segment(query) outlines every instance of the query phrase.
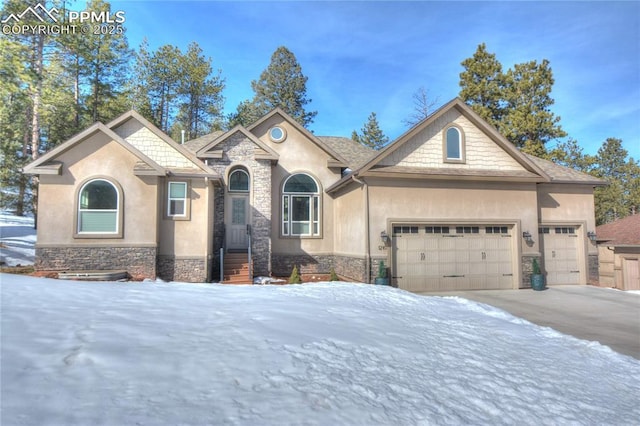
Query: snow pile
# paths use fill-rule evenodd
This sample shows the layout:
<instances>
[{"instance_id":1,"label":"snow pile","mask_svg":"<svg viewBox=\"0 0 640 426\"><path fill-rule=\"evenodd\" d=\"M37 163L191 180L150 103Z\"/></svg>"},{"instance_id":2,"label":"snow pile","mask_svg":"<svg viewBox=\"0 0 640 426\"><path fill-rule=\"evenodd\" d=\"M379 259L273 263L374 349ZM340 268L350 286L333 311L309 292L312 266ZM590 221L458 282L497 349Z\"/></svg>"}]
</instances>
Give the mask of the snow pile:
<instances>
[{"instance_id":1,"label":"snow pile","mask_svg":"<svg viewBox=\"0 0 640 426\"><path fill-rule=\"evenodd\" d=\"M0 265L14 266L23 265L29 265L34 263L35 254L36 232L34 228L34 221L32 217L21 217L13 215L0 210Z\"/></svg>"},{"instance_id":2,"label":"snow pile","mask_svg":"<svg viewBox=\"0 0 640 426\"><path fill-rule=\"evenodd\" d=\"M339 283L281 286L234 286L163 283L94 283L61 281L1 274L2 349L2 425L177 424L283 425L378 424L636 424L640 416L640 363L599 344L578 340L518 319L502 311L462 299L417 296L390 287Z\"/></svg>"}]
</instances>

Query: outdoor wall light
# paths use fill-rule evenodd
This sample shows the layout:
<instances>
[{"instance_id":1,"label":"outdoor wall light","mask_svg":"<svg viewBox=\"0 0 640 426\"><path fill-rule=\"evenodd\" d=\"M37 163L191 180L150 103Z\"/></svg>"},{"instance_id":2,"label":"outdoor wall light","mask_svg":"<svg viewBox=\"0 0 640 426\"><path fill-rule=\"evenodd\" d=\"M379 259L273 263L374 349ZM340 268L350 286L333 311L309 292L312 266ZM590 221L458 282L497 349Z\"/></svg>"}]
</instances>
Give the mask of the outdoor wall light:
<instances>
[{"instance_id":1,"label":"outdoor wall light","mask_svg":"<svg viewBox=\"0 0 640 426\"><path fill-rule=\"evenodd\" d=\"M389 243L390 239L386 231L387 230L383 230L380 234L381 239L385 245Z\"/></svg>"},{"instance_id":2,"label":"outdoor wall light","mask_svg":"<svg viewBox=\"0 0 640 426\"><path fill-rule=\"evenodd\" d=\"M530 244L533 243L533 239L531 234L527 231L524 231L523 233L523 237L526 242L526 243Z\"/></svg>"},{"instance_id":3,"label":"outdoor wall light","mask_svg":"<svg viewBox=\"0 0 640 426\"><path fill-rule=\"evenodd\" d=\"M593 242L595 242L597 237L595 232L594 231L591 231L587 232L587 237Z\"/></svg>"}]
</instances>

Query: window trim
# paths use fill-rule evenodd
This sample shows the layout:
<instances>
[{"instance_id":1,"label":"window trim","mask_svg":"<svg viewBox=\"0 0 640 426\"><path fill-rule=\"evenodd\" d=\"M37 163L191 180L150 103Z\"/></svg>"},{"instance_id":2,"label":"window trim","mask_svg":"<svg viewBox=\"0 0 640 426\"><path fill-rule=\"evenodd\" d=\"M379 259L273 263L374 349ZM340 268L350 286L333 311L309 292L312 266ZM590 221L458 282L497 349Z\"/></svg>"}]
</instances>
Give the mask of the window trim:
<instances>
[{"instance_id":1,"label":"window trim","mask_svg":"<svg viewBox=\"0 0 640 426\"><path fill-rule=\"evenodd\" d=\"M443 143L443 163L451 163L462 164L466 163L466 147L465 134L462 128L458 125L454 123L451 123L444 128L442 133ZM451 129L455 129L458 133L459 137L459 142L458 140L460 156L459 158L452 158L448 157L448 139L447 134Z\"/></svg>"},{"instance_id":2,"label":"window trim","mask_svg":"<svg viewBox=\"0 0 640 426\"><path fill-rule=\"evenodd\" d=\"M322 238L322 192L320 183L315 177L306 172L297 172L289 175L283 181L281 189L281 206L280 210L281 214L281 221L280 236L286 238ZM316 192L285 192L286 183L293 177L298 175L303 175L307 176L313 180L316 186ZM291 209L293 198L307 198L309 205L309 219L306 221L293 221L291 215ZM309 226L309 233L303 234L292 234L294 224L307 223ZM285 212L285 207L289 210Z\"/></svg>"},{"instance_id":3,"label":"window trim","mask_svg":"<svg viewBox=\"0 0 640 426\"><path fill-rule=\"evenodd\" d=\"M73 226L74 231L73 238L78 239L90 238L91 239L106 239L123 238L123 214L124 216L123 202L124 196L121 185L111 177L103 176L94 176L84 180L76 189L74 209ZM113 232L89 232L80 230L81 206L81 198L83 190L90 184L99 181L108 182L116 191L117 198L116 221L116 230Z\"/></svg>"},{"instance_id":4,"label":"window trim","mask_svg":"<svg viewBox=\"0 0 640 426\"><path fill-rule=\"evenodd\" d=\"M184 221L190 221L191 191L191 181L187 179L172 179L167 181L164 187L165 192L164 195L164 214L163 216L165 220ZM185 198L175 198L184 200L185 204L185 209L183 214L178 215L174 214L170 214L170 207L172 198L170 196L170 186L177 183L185 184Z\"/></svg>"}]
</instances>

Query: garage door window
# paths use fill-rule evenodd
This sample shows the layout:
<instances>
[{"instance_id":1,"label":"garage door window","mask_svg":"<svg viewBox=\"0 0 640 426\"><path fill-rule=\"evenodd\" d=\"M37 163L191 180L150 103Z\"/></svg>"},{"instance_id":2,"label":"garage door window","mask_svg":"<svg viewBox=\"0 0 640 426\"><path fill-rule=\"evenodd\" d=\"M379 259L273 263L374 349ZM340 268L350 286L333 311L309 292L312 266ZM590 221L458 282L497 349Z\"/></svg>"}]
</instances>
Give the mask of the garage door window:
<instances>
[{"instance_id":1,"label":"garage door window","mask_svg":"<svg viewBox=\"0 0 640 426\"><path fill-rule=\"evenodd\" d=\"M575 234L575 228L571 227L556 227L555 229L555 233L558 234Z\"/></svg>"},{"instance_id":2,"label":"garage door window","mask_svg":"<svg viewBox=\"0 0 640 426\"><path fill-rule=\"evenodd\" d=\"M407 234L418 234L419 230L419 226L394 226L393 229L393 233L394 235Z\"/></svg>"},{"instance_id":3,"label":"garage door window","mask_svg":"<svg viewBox=\"0 0 640 426\"><path fill-rule=\"evenodd\" d=\"M449 234L450 230L450 228L449 227L435 226L428 226L426 227L425 228L425 233L430 234Z\"/></svg>"},{"instance_id":4,"label":"garage door window","mask_svg":"<svg viewBox=\"0 0 640 426\"><path fill-rule=\"evenodd\" d=\"M488 234L508 234L508 227L504 226L488 226L486 227L485 228L485 233Z\"/></svg>"},{"instance_id":5,"label":"garage door window","mask_svg":"<svg viewBox=\"0 0 640 426\"><path fill-rule=\"evenodd\" d=\"M458 226L460 227L456 227L456 233L459 234L478 234L479 232L479 227L475 226Z\"/></svg>"}]
</instances>

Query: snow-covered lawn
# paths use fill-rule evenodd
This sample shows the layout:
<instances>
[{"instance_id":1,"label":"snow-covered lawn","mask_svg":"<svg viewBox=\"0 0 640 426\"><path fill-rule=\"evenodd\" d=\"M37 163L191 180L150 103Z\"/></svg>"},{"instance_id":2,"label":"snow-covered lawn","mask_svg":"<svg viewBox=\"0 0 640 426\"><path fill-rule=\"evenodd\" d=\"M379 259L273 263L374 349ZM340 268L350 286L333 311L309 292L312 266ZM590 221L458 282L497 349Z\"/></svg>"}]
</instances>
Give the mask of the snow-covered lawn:
<instances>
[{"instance_id":1,"label":"snow-covered lawn","mask_svg":"<svg viewBox=\"0 0 640 426\"><path fill-rule=\"evenodd\" d=\"M21 265L30 265L34 263L34 247L36 240L36 232L34 228L34 221L32 217L21 217L10 214L4 211L0 211L0 265L14 266Z\"/></svg>"},{"instance_id":2,"label":"snow-covered lawn","mask_svg":"<svg viewBox=\"0 0 640 426\"><path fill-rule=\"evenodd\" d=\"M3 274L1 278L1 425L168 425L189 424L294 425L531 424L639 424L640 363L596 343L582 341L530 323L490 307L462 299L417 296L390 287L339 283L280 286L232 286L165 283L109 283L73 282Z\"/></svg>"}]
</instances>

